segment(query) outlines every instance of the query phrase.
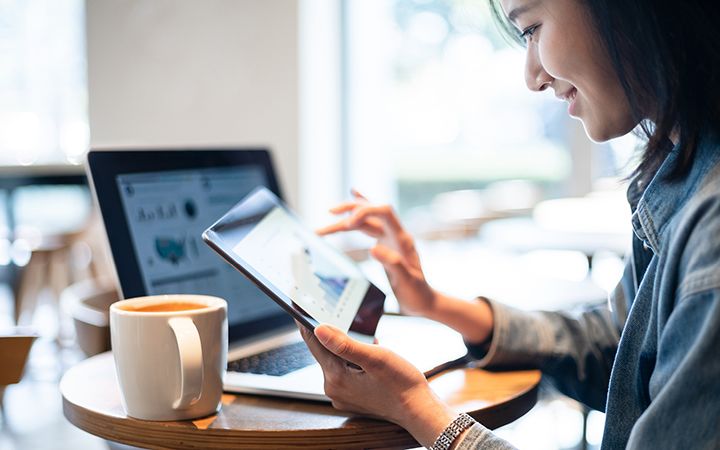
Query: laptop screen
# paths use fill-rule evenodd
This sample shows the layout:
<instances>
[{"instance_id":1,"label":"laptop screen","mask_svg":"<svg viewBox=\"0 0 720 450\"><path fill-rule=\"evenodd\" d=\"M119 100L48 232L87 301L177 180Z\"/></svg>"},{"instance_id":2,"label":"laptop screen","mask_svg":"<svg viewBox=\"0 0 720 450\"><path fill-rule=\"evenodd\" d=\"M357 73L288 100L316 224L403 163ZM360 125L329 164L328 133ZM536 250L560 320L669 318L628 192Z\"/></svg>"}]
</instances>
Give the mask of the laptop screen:
<instances>
[{"instance_id":1,"label":"laptop screen","mask_svg":"<svg viewBox=\"0 0 720 450\"><path fill-rule=\"evenodd\" d=\"M294 326L292 319L254 284L227 264L202 242L202 232L254 188L264 186L279 194L279 188L269 152L264 149L207 149L201 150L91 151L88 155L88 167L99 208L102 215L122 293L125 298L172 293L212 295L225 299L228 303L229 340L234 342L276 330Z\"/></svg>"},{"instance_id":2,"label":"laptop screen","mask_svg":"<svg viewBox=\"0 0 720 450\"><path fill-rule=\"evenodd\" d=\"M201 240L202 232L255 187L267 185L262 166L237 166L228 168L216 168L125 174L118 175L116 179L144 287L148 295L186 293L218 296L228 301L228 320L230 324L249 322L277 313L275 304L257 293L255 286L211 251Z\"/></svg>"}]
</instances>

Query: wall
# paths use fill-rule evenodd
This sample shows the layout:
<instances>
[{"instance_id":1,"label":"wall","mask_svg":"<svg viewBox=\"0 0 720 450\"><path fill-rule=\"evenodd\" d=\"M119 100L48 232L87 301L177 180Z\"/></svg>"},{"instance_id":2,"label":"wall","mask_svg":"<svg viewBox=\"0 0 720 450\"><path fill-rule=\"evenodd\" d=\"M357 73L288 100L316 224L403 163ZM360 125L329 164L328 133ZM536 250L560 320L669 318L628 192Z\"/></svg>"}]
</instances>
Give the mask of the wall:
<instances>
[{"instance_id":1,"label":"wall","mask_svg":"<svg viewBox=\"0 0 720 450\"><path fill-rule=\"evenodd\" d=\"M299 204L298 33L298 4L295 0L86 0L89 103L91 146L192 146L215 145L268 145L273 149L282 187L291 205Z\"/></svg>"}]
</instances>

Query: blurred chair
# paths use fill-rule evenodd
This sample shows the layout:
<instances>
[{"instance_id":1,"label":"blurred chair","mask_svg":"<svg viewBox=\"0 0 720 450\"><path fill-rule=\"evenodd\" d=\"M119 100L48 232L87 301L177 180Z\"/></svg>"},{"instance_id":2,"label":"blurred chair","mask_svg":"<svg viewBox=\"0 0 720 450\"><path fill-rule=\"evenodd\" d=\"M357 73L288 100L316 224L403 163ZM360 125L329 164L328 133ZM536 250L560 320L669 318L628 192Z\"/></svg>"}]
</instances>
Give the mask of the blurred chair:
<instances>
[{"instance_id":1,"label":"blurred chair","mask_svg":"<svg viewBox=\"0 0 720 450\"><path fill-rule=\"evenodd\" d=\"M425 225L418 230L419 237L432 240L461 239L475 236L480 228L489 222L504 218L529 215L533 207L541 200L541 190L535 183L525 180L505 180L491 183L483 189L469 189L444 192L436 195L432 200L429 210L430 215L424 219Z\"/></svg>"},{"instance_id":2,"label":"blurred chair","mask_svg":"<svg viewBox=\"0 0 720 450\"><path fill-rule=\"evenodd\" d=\"M602 302L606 301L606 295L597 295L598 291L609 291L623 272L618 271L617 276L610 284L600 289L592 278L595 255L604 252L609 252L621 259L630 248L632 232L630 224L630 212L623 189L616 189L608 191L593 192L583 197L575 198L564 198L542 201L535 206L531 217L502 219L487 225L481 231L480 237L495 246L513 250L519 253L541 250L580 251L587 260L588 283L577 284L578 288L577 293L572 292L574 300L568 301L562 309L570 309L575 306ZM557 392L553 392L540 401L540 405L560 399L576 406L582 413L582 437L580 448L588 448L587 434L590 409L582 404L570 401ZM597 296L596 300L592 302L592 296Z\"/></svg>"},{"instance_id":3,"label":"blurred chair","mask_svg":"<svg viewBox=\"0 0 720 450\"><path fill-rule=\"evenodd\" d=\"M20 267L18 275L13 285L15 307L14 314L15 323L20 324L25 312L30 318L24 323L30 323L39 296L43 290L50 289L54 299L59 300L63 290L72 284L88 278L101 278L112 274L105 244L105 238L97 214L92 214L85 226L78 230L48 234L44 234L30 228L18 230L16 242L22 242L26 250L25 265Z\"/></svg>"},{"instance_id":4,"label":"blurred chair","mask_svg":"<svg viewBox=\"0 0 720 450\"><path fill-rule=\"evenodd\" d=\"M33 342L37 336L33 333L21 329L17 329L7 334L0 333L0 413L5 419L5 414L3 406L3 402L5 390L8 385L18 383L22 377L29 352Z\"/></svg>"},{"instance_id":5,"label":"blurred chair","mask_svg":"<svg viewBox=\"0 0 720 450\"><path fill-rule=\"evenodd\" d=\"M61 297L61 306L73 319L75 332L78 345L85 355L89 357L110 350L109 308L111 304L120 299L117 290L109 279L89 279L72 285L63 290Z\"/></svg>"},{"instance_id":6,"label":"blurred chair","mask_svg":"<svg viewBox=\"0 0 720 450\"><path fill-rule=\"evenodd\" d=\"M40 293L46 288L50 288L57 299L63 288L69 284L72 277L72 265L70 261L72 244L77 238L77 233L63 233L55 235L36 235L20 234L16 241L23 243L15 246L24 248L29 255L25 257L26 264L20 267L18 275L13 286L14 302L14 315L15 323L20 325L22 316L25 311L31 315L35 308Z\"/></svg>"},{"instance_id":7,"label":"blurred chair","mask_svg":"<svg viewBox=\"0 0 720 450\"><path fill-rule=\"evenodd\" d=\"M592 193L582 198L566 198L542 201L533 210L532 217L503 219L487 225L481 231L481 237L494 245L522 252L537 250L570 250L579 251L586 255L590 267L592 268L593 256L600 251L608 251L622 257L630 247L632 232L630 224L630 210L622 192L611 192L607 193Z\"/></svg>"}]
</instances>

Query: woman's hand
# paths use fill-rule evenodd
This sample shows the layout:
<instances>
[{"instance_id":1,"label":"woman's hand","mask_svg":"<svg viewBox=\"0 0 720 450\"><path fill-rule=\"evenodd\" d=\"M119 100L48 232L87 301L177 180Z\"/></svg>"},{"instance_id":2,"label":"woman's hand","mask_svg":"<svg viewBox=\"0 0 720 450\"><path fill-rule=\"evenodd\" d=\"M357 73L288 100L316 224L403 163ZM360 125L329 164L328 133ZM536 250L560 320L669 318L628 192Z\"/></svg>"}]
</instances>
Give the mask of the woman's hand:
<instances>
[{"instance_id":1,"label":"woman's hand","mask_svg":"<svg viewBox=\"0 0 720 450\"><path fill-rule=\"evenodd\" d=\"M422 316L446 324L460 333L467 342L476 343L485 342L492 334L494 320L492 310L487 302L483 301L468 302L436 291L426 282L412 236L404 229L392 208L388 205L372 205L361 194L353 190L354 200L343 203L331 209L334 214L350 214L335 223L317 230L318 235L326 235L345 231L358 230L378 239L370 254L383 265L402 312L406 314Z\"/></svg>"},{"instance_id":2,"label":"woman's hand","mask_svg":"<svg viewBox=\"0 0 720 450\"><path fill-rule=\"evenodd\" d=\"M375 345L365 344L352 339L338 329L328 325L320 325L315 330L315 335L298 323L302 335L310 350L321 365L325 381L325 392L336 409L381 418L395 423L406 429L424 446L430 446L434 440L453 419L456 414L434 394L422 373L408 362L388 349ZM348 362L360 367L353 367Z\"/></svg>"},{"instance_id":3,"label":"woman's hand","mask_svg":"<svg viewBox=\"0 0 720 450\"><path fill-rule=\"evenodd\" d=\"M411 315L427 315L434 305L437 294L430 286L425 279L412 236L406 232L390 205L371 205L365 197L353 190L354 200L343 203L332 208L331 212L338 215L348 213L349 215L335 223L317 230L318 235L325 235L346 231L359 230L372 237L377 238L377 243L371 250L371 255L383 265L402 312Z\"/></svg>"}]
</instances>

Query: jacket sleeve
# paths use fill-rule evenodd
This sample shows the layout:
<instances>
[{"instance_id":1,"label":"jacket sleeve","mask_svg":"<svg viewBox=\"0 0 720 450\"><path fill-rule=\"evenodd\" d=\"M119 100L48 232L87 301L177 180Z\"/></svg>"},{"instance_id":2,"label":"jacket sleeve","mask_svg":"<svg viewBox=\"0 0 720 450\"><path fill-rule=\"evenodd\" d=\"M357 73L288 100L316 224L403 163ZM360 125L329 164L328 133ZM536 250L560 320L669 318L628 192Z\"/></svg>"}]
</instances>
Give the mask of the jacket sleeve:
<instances>
[{"instance_id":1,"label":"jacket sleeve","mask_svg":"<svg viewBox=\"0 0 720 450\"><path fill-rule=\"evenodd\" d=\"M550 377L562 392L595 408L604 410L610 373L627 309L625 290L632 289L630 274L632 264L628 264L622 281L610 296L609 304L588 309L575 316L568 313L552 312L528 312L519 310L485 298L478 299L489 302L494 314L494 331L489 347L467 344L471 354L478 359L477 366L494 369L540 368L545 375ZM510 450L516 447L498 437L482 425L478 424L472 427L456 445L455 450Z\"/></svg>"},{"instance_id":2,"label":"jacket sleeve","mask_svg":"<svg viewBox=\"0 0 720 450\"><path fill-rule=\"evenodd\" d=\"M455 445L455 450L513 450L517 448L493 434L490 430L479 424L476 424L471 427L466 435Z\"/></svg>"},{"instance_id":3,"label":"jacket sleeve","mask_svg":"<svg viewBox=\"0 0 720 450\"><path fill-rule=\"evenodd\" d=\"M477 366L492 369L536 368L541 370L544 376L554 383L561 392L597 410L605 409L610 374L627 310L626 291L632 288L632 264L627 264L622 280L611 294L608 303L587 309L578 314L559 312L529 312L516 309L488 299L481 299L490 302L494 315L494 329L489 349L468 344L469 352L478 359Z\"/></svg>"},{"instance_id":4,"label":"jacket sleeve","mask_svg":"<svg viewBox=\"0 0 720 450\"><path fill-rule=\"evenodd\" d=\"M659 344L657 361L649 388L650 404L634 425L627 445L627 449L664 448L717 448L717 431L720 424L720 383L720 361L717 348L720 341L720 287L685 296L672 313L663 331ZM456 446L456 450L508 450L516 448L495 435L480 424L474 425ZM547 318L547 312L526 318L526 313L520 313L518 324L543 325L565 323L565 319L558 319L552 314L548 323L536 323ZM538 357L521 354L523 360L537 361ZM713 275L716 284L720 285L720 272ZM568 385L576 384L577 380L566 381ZM501 306L503 312L510 311ZM494 356L490 352L485 358ZM496 351L501 351L498 343ZM507 362L507 358L497 360ZM518 318L513 316L508 321ZM544 347L538 345L542 352ZM575 378L570 375L564 378Z\"/></svg>"}]
</instances>

